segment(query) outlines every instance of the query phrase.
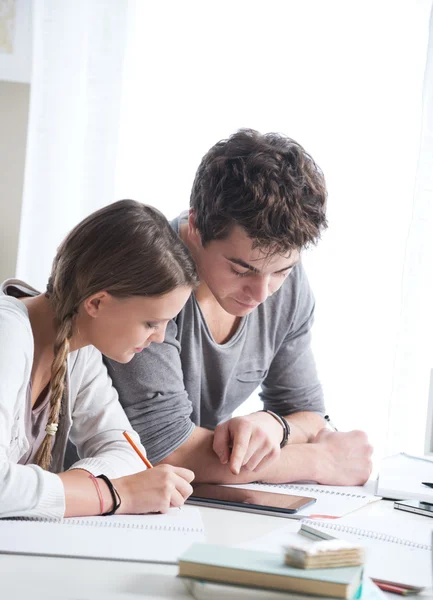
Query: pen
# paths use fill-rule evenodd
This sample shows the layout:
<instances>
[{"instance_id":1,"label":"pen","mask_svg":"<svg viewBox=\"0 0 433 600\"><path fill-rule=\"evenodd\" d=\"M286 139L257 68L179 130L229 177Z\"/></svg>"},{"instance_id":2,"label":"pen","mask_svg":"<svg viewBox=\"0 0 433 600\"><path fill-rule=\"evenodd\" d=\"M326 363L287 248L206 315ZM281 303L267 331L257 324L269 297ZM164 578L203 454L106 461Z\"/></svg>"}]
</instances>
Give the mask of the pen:
<instances>
[{"instance_id":1,"label":"pen","mask_svg":"<svg viewBox=\"0 0 433 600\"><path fill-rule=\"evenodd\" d=\"M135 451L137 454L146 465L149 468L153 468L153 466L147 458L140 450L126 431L124 431L123 434L126 439Z\"/></svg>"},{"instance_id":2,"label":"pen","mask_svg":"<svg viewBox=\"0 0 433 600\"><path fill-rule=\"evenodd\" d=\"M424 485L430 488L433 488L433 482L422 482L422 485Z\"/></svg>"},{"instance_id":3,"label":"pen","mask_svg":"<svg viewBox=\"0 0 433 600\"><path fill-rule=\"evenodd\" d=\"M325 415L324 418L327 423L331 429L335 430L333 431L338 431L337 429L331 420L329 416L330 415Z\"/></svg>"}]
</instances>

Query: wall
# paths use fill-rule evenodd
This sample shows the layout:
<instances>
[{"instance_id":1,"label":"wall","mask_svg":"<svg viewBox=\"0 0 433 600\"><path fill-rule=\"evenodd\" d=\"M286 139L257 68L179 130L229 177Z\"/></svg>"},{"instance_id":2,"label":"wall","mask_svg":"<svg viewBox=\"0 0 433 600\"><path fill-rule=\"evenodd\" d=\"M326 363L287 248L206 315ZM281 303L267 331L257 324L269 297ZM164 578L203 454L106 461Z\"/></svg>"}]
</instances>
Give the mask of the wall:
<instances>
[{"instance_id":1,"label":"wall","mask_svg":"<svg viewBox=\"0 0 433 600\"><path fill-rule=\"evenodd\" d=\"M0 81L0 226L0 281L14 276L17 256L19 228L23 188L29 104L30 84Z\"/></svg>"}]
</instances>

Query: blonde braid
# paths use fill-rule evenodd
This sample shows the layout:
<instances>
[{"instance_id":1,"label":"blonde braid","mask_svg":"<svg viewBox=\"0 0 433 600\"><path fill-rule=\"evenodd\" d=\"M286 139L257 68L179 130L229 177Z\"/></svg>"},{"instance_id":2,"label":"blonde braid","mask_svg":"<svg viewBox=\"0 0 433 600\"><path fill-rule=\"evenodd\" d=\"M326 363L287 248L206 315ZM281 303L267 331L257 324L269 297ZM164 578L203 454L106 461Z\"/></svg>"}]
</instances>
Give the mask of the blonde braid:
<instances>
[{"instance_id":1,"label":"blonde braid","mask_svg":"<svg viewBox=\"0 0 433 600\"><path fill-rule=\"evenodd\" d=\"M49 390L51 394L50 401L50 410L46 430L46 435L39 448L35 457L35 463L44 469L48 470L51 462L52 442L53 437L57 431L62 398L64 391L67 368L67 359L69 351L69 341L72 335L72 327L73 315L66 316L57 329L56 339L54 346L54 358L51 369L51 377Z\"/></svg>"}]
</instances>

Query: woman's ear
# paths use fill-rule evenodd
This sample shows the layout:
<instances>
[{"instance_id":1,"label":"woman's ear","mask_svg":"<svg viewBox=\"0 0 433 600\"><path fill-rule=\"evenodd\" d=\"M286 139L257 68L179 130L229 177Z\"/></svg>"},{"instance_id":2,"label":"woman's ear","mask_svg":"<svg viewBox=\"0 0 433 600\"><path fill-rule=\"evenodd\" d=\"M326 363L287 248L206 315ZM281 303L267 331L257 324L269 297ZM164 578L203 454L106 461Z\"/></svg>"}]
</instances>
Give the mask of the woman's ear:
<instances>
[{"instance_id":1,"label":"woman's ear","mask_svg":"<svg viewBox=\"0 0 433 600\"><path fill-rule=\"evenodd\" d=\"M88 297L84 300L82 304L83 308L88 315L93 318L97 318L101 314L108 303L111 296L107 292L103 291Z\"/></svg>"}]
</instances>

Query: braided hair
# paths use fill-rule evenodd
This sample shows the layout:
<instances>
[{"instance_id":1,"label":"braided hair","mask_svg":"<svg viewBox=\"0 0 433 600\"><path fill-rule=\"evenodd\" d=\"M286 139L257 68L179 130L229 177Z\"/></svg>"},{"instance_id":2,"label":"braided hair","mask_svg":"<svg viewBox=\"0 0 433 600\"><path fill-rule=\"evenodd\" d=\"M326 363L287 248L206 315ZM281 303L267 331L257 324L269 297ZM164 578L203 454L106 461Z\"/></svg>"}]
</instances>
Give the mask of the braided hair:
<instances>
[{"instance_id":1,"label":"braided hair","mask_svg":"<svg viewBox=\"0 0 433 600\"><path fill-rule=\"evenodd\" d=\"M35 463L45 469L49 469L54 438L58 428L67 371L67 360L76 317L83 300L103 290L119 299L134 296L160 296L182 286L193 288L199 285L194 263L186 247L171 227L167 220L157 209L132 200L121 200L94 212L75 227L58 248L45 294L54 311L56 335L49 388L50 396L50 411L45 436L36 454Z\"/></svg>"}]
</instances>

